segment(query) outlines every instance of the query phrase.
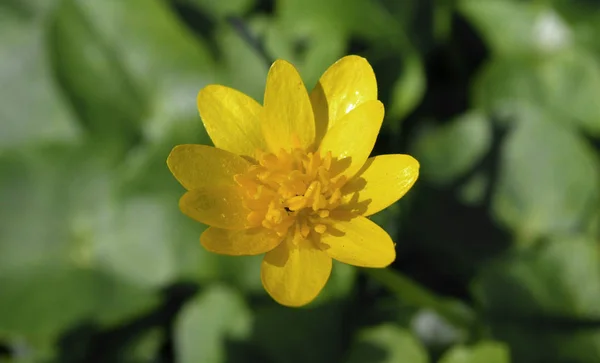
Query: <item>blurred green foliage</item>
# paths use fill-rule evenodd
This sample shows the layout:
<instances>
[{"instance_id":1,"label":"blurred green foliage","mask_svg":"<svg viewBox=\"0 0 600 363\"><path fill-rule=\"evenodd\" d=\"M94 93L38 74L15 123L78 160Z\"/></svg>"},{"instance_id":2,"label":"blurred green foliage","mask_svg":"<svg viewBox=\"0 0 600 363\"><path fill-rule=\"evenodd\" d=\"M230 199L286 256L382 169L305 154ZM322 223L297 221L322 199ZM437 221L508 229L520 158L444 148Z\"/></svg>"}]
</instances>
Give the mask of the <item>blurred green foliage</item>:
<instances>
[{"instance_id":1,"label":"blurred green foliage","mask_svg":"<svg viewBox=\"0 0 600 363\"><path fill-rule=\"evenodd\" d=\"M600 172L600 3L590 0L328 0L0 0L0 353L1 363L56 362L238 362L509 363L600 363ZM327 287L310 307L295 310L276 305L263 291L260 280L260 257L233 258L208 254L197 242L204 227L180 214L176 203L183 190L166 169L165 159L174 144L210 142L197 114L195 100L198 90L212 82L239 89L261 101L268 65L275 57L290 60L298 67L310 90L327 66L349 52L366 56L374 67L388 115L374 153L413 153L421 162L421 180L403 200L374 217L397 241L398 260L389 269L367 271L336 263Z\"/></svg>"}]
</instances>

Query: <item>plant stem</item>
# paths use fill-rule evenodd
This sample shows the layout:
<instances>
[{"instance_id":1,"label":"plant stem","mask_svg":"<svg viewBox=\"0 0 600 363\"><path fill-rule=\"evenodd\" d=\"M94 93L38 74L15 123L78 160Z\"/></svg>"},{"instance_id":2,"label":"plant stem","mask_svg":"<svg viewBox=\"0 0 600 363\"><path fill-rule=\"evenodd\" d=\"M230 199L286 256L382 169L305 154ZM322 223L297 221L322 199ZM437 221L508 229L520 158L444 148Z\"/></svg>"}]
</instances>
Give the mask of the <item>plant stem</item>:
<instances>
[{"instance_id":1,"label":"plant stem","mask_svg":"<svg viewBox=\"0 0 600 363\"><path fill-rule=\"evenodd\" d=\"M462 301L455 299L437 296L435 294L399 272L388 268L383 269L365 268L363 271L391 291L398 299L407 304L415 307L428 308L434 311L451 323L468 331L472 331L476 322L476 315L472 308L463 303Z\"/></svg>"}]
</instances>

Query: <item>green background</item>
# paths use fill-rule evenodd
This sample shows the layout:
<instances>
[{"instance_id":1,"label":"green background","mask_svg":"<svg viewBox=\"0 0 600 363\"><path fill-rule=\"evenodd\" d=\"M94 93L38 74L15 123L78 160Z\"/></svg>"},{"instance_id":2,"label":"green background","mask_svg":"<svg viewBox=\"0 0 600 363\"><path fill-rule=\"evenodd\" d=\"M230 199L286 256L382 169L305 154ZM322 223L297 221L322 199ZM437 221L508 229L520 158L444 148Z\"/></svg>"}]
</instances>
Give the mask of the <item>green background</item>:
<instances>
[{"instance_id":1,"label":"green background","mask_svg":"<svg viewBox=\"0 0 600 363\"><path fill-rule=\"evenodd\" d=\"M0 363L55 362L305 363L309 362L376 363L554 363L600 362L600 163L600 6L597 1L571 0L539 1L483 0L0 0ZM166 167L165 159L174 144L210 143L194 105L198 90L212 82L238 89L261 101L268 65L275 58L287 59L299 68L309 90L328 66L345 54L362 54L374 67L387 114L373 154L410 153L421 162L421 177L404 199L374 217L396 240L398 259L388 270L367 270L336 264L327 287L313 304L299 310L279 306L262 290L259 273L260 257L228 257L204 252L197 239L205 227L180 214L176 203L183 191Z\"/></svg>"}]
</instances>

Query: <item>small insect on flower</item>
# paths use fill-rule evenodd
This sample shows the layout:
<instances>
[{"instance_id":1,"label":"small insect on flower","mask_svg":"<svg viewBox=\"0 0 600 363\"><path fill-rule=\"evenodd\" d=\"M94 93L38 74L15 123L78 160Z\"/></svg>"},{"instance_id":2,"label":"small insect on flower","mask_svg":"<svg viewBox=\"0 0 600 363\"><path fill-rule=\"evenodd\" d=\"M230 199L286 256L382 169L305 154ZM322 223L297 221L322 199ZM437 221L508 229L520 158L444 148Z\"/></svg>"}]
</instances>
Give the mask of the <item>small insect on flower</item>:
<instances>
[{"instance_id":1,"label":"small insect on flower","mask_svg":"<svg viewBox=\"0 0 600 363\"><path fill-rule=\"evenodd\" d=\"M369 158L384 117L384 106L377 98L377 85L374 73L366 59L356 56L346 56L335 63L325 72L312 92L308 93L296 69L288 62L280 60L274 62L268 73L263 105L236 90L219 85L209 85L198 93L198 108L205 127L215 146L195 145L177 145L170 154L167 163L172 173L187 191L179 201L180 210L188 216L210 226L200 237L201 244L209 251L230 255L250 255L265 254L261 267L261 277L264 288L279 303L288 306L302 306L312 301L324 287L331 273L333 259L356 266L379 268L387 266L395 260L395 246L389 235L367 217L385 208L403 196L417 180L420 164L410 155L384 155Z\"/></svg>"}]
</instances>

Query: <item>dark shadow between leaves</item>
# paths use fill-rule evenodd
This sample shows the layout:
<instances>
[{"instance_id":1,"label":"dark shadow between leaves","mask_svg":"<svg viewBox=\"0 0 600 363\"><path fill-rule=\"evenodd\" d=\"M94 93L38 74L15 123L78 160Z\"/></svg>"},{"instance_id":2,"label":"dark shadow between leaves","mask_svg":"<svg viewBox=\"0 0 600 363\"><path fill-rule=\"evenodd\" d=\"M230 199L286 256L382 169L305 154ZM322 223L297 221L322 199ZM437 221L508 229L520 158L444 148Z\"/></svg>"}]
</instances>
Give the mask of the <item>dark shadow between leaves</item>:
<instances>
[{"instance_id":1,"label":"dark shadow between leaves","mask_svg":"<svg viewBox=\"0 0 600 363\"><path fill-rule=\"evenodd\" d=\"M93 322L85 321L66 332L57 342L58 353L55 362L66 363L84 362L89 363L113 362L118 363L142 363L140 362L133 362L124 358L124 353L140 336L144 332L154 328L159 328L165 332L173 332L173 325L176 317L182 306L200 290L196 284L186 283L179 283L168 287L162 292L163 298L162 304L156 310L112 328L104 329ZM174 344L172 335L167 335L166 340L162 342L158 359L162 362L174 362Z\"/></svg>"},{"instance_id":2,"label":"dark shadow between leaves","mask_svg":"<svg viewBox=\"0 0 600 363\"><path fill-rule=\"evenodd\" d=\"M1 340L0 343L0 361L6 359L6 360L10 360L11 356L11 350L10 350L8 345L5 345Z\"/></svg>"},{"instance_id":3,"label":"dark shadow between leaves","mask_svg":"<svg viewBox=\"0 0 600 363\"><path fill-rule=\"evenodd\" d=\"M250 363L254 362L269 363L277 363L269 358L263 352L252 345L248 342L230 338L226 338L224 343L225 347L225 357L223 360L224 363Z\"/></svg>"},{"instance_id":4,"label":"dark shadow between leaves","mask_svg":"<svg viewBox=\"0 0 600 363\"><path fill-rule=\"evenodd\" d=\"M266 353L271 362L309 363L326 363L343 361L345 346L351 340L346 327L348 317L346 304L337 300L332 300L320 304L314 307L310 305L305 308L294 309L280 306L270 300L255 312L255 318L250 340L254 345ZM241 360L235 362L254 362L250 360ZM269 362L264 359L259 362Z\"/></svg>"},{"instance_id":5,"label":"dark shadow between leaves","mask_svg":"<svg viewBox=\"0 0 600 363\"><path fill-rule=\"evenodd\" d=\"M363 341L360 341L355 343L350 352L349 358L345 363L363 363L367 362L372 363L382 363L388 361L388 354L386 350L372 343Z\"/></svg>"}]
</instances>

